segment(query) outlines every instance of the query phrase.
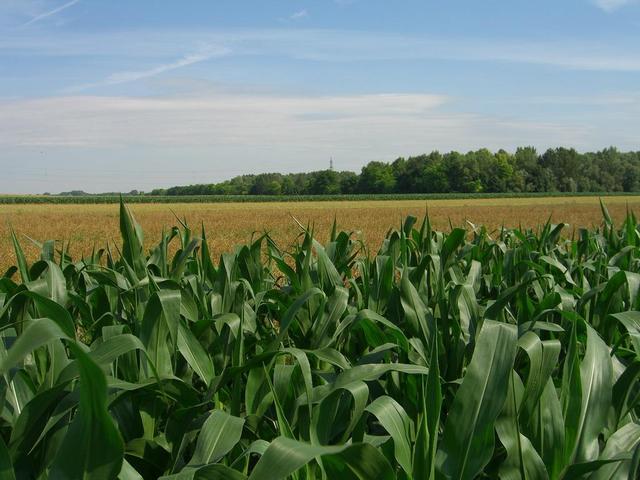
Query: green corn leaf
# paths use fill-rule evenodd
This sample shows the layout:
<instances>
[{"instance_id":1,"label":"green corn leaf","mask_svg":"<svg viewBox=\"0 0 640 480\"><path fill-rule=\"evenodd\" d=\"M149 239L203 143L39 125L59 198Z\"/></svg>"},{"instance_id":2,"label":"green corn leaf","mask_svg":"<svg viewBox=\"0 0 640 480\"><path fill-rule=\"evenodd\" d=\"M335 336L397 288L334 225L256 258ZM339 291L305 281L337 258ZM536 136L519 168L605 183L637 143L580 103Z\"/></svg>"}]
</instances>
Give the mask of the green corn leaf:
<instances>
[{"instance_id":1,"label":"green corn leaf","mask_svg":"<svg viewBox=\"0 0 640 480\"><path fill-rule=\"evenodd\" d=\"M573 454L580 431L580 423L582 407L582 393L580 361L578 354L577 332L579 319L573 319L569 342L563 366L561 393L560 399L565 426L565 448L564 446L565 463L568 463L572 454Z\"/></svg>"},{"instance_id":2,"label":"green corn leaf","mask_svg":"<svg viewBox=\"0 0 640 480\"><path fill-rule=\"evenodd\" d=\"M49 478L53 480L90 479L115 479L121 471L124 453L124 446L120 434L107 409L107 384L103 371L78 347L70 344L77 358L80 375L80 402L78 410L65 436L51 468Z\"/></svg>"},{"instance_id":3,"label":"green corn leaf","mask_svg":"<svg viewBox=\"0 0 640 480\"><path fill-rule=\"evenodd\" d=\"M612 392L612 400L616 418L616 425L620 425L625 416L633 409L634 403L637 404L638 400L638 392L640 388L640 360L636 360L630 363L614 384Z\"/></svg>"},{"instance_id":4,"label":"green corn leaf","mask_svg":"<svg viewBox=\"0 0 640 480\"><path fill-rule=\"evenodd\" d=\"M502 409L507 395L509 378L516 354L516 337L517 331L515 326L485 320L477 339L474 353L462 383L457 392L444 428L444 432L437 456L438 469L442 475L465 480L474 478L490 460L494 447L494 423Z\"/></svg>"},{"instance_id":5,"label":"green corn leaf","mask_svg":"<svg viewBox=\"0 0 640 480\"><path fill-rule=\"evenodd\" d=\"M429 363L429 372L426 382L422 381L420 395L421 418L417 426L417 431L413 454L413 478L435 479L435 465L438 443L438 437L442 404L442 397L440 381L440 372L438 358L438 339L434 334L431 349L431 355Z\"/></svg>"},{"instance_id":6,"label":"green corn leaf","mask_svg":"<svg viewBox=\"0 0 640 480\"><path fill-rule=\"evenodd\" d=\"M366 407L366 410L374 415L382 426L391 436L394 443L395 458L409 477L412 473L410 433L412 429L411 421L402 406L389 396L381 396Z\"/></svg>"},{"instance_id":7,"label":"green corn leaf","mask_svg":"<svg viewBox=\"0 0 640 480\"><path fill-rule=\"evenodd\" d=\"M13 229L11 229L11 237L18 266L18 270L21 276L23 284L31 280L29 273L28 265L23 251Z\"/></svg>"},{"instance_id":8,"label":"green corn leaf","mask_svg":"<svg viewBox=\"0 0 640 480\"><path fill-rule=\"evenodd\" d=\"M366 383L362 381L356 381L335 390L321 400L317 408L313 409L311 431L311 438L316 442L322 444L328 444L333 437L337 427L345 427L340 439L346 442L351 435L357 424L361 421L369 396L369 389ZM345 397L344 393L350 394L352 402L352 407L350 411L344 412L344 405Z\"/></svg>"},{"instance_id":9,"label":"green corn leaf","mask_svg":"<svg viewBox=\"0 0 640 480\"><path fill-rule=\"evenodd\" d=\"M4 440L0 436L0 480L15 480L16 478L10 455Z\"/></svg>"},{"instance_id":10,"label":"green corn leaf","mask_svg":"<svg viewBox=\"0 0 640 480\"><path fill-rule=\"evenodd\" d=\"M427 346L433 343L431 339L434 334L435 326L433 318L425 306L416 289L409 280L407 273L403 273L400 290L401 294L401 303L407 320L414 335L420 337Z\"/></svg>"},{"instance_id":11,"label":"green corn leaf","mask_svg":"<svg viewBox=\"0 0 640 480\"><path fill-rule=\"evenodd\" d=\"M90 359L100 367L105 367L109 366L119 357L129 352L136 350L144 351L144 347L141 341L136 337L130 334L120 334L112 337L102 342L92 350L86 352ZM72 379L79 375L79 360L74 360L68 364L60 374L59 381L63 383Z\"/></svg>"},{"instance_id":12,"label":"green corn leaf","mask_svg":"<svg viewBox=\"0 0 640 480\"><path fill-rule=\"evenodd\" d=\"M181 296L179 291L173 290L163 290L153 294L150 298L145 309L140 332L140 339L144 345L150 360L160 376L168 376L173 374L173 361L177 347L178 337L178 327L180 320L180 308ZM152 369L147 369L147 376L152 376Z\"/></svg>"},{"instance_id":13,"label":"green corn leaf","mask_svg":"<svg viewBox=\"0 0 640 480\"><path fill-rule=\"evenodd\" d=\"M500 480L549 480L549 475L542 460L527 437L521 433L518 421L518 412L523 401L526 390L516 372L512 371L507 398L504 408L495 425L497 434L507 453L507 457L500 467Z\"/></svg>"},{"instance_id":14,"label":"green corn leaf","mask_svg":"<svg viewBox=\"0 0 640 480\"><path fill-rule=\"evenodd\" d=\"M143 279L146 275L146 264L143 252L143 243L144 243L142 230L136 221L128 208L121 199L120 204L120 229L123 242L122 253L124 259L133 270L138 280Z\"/></svg>"},{"instance_id":15,"label":"green corn leaf","mask_svg":"<svg viewBox=\"0 0 640 480\"><path fill-rule=\"evenodd\" d=\"M200 432L196 446L195 452L189 463L190 466L206 465L212 463L216 463L234 447L240 440L244 423L243 419L232 416L223 411L215 410L209 416L203 425Z\"/></svg>"},{"instance_id":16,"label":"green corn leaf","mask_svg":"<svg viewBox=\"0 0 640 480\"><path fill-rule=\"evenodd\" d=\"M181 321L178 328L178 340L177 345L181 354L196 374L208 385L210 384L213 379L215 374L213 362L203 347L188 327Z\"/></svg>"},{"instance_id":17,"label":"green corn leaf","mask_svg":"<svg viewBox=\"0 0 640 480\"><path fill-rule=\"evenodd\" d=\"M519 338L518 343L529 358L529 372L527 377L524 394L524 401L519 409L525 424L526 424L541 396L554 369L556 368L561 350L561 345L559 341L555 340L541 341L539 337L530 330Z\"/></svg>"},{"instance_id":18,"label":"green corn leaf","mask_svg":"<svg viewBox=\"0 0 640 480\"><path fill-rule=\"evenodd\" d=\"M611 435L607 441L605 447L600 456L599 460L607 460L615 458L623 454L636 450L640 444L640 425L636 423L629 423ZM634 478L629 476L632 472L632 459L607 464L602 466L593 473L590 478L592 480L611 480L629 478Z\"/></svg>"},{"instance_id":19,"label":"green corn leaf","mask_svg":"<svg viewBox=\"0 0 640 480\"><path fill-rule=\"evenodd\" d=\"M295 301L286 311L280 323L280 328L278 336L278 342L282 341L289 327L298 313L306 303L315 297L325 297L324 293L320 289L313 287L308 290Z\"/></svg>"},{"instance_id":20,"label":"green corn leaf","mask_svg":"<svg viewBox=\"0 0 640 480\"><path fill-rule=\"evenodd\" d=\"M247 476L240 472L221 464L214 464L196 468L187 467L179 473L160 477L160 480L246 480Z\"/></svg>"},{"instance_id":21,"label":"green corn leaf","mask_svg":"<svg viewBox=\"0 0 640 480\"><path fill-rule=\"evenodd\" d=\"M608 348L594 329L587 324L587 349L580 366L580 374L582 389L582 400L578 422L576 444L573 461L578 463L582 463L598 459L599 454L599 436L606 424L609 406L611 405L612 385L612 366Z\"/></svg>"},{"instance_id":22,"label":"green corn leaf","mask_svg":"<svg viewBox=\"0 0 640 480\"><path fill-rule=\"evenodd\" d=\"M20 336L18 336L15 342L4 357L0 361L0 374L4 374L10 369L15 366L36 349L48 343L53 339L69 339L67 335L59 326L56 322L46 318L33 320Z\"/></svg>"},{"instance_id":23,"label":"green corn leaf","mask_svg":"<svg viewBox=\"0 0 640 480\"><path fill-rule=\"evenodd\" d=\"M339 446L316 446L284 437L277 437L270 445L262 456L249 476L249 480L279 480L284 479L318 457L322 457L323 463L327 473L336 478L348 480L367 480L371 479L390 480L395 478L392 468L382 454L369 444L358 444Z\"/></svg>"},{"instance_id":24,"label":"green corn leaf","mask_svg":"<svg viewBox=\"0 0 640 480\"><path fill-rule=\"evenodd\" d=\"M118 476L118 480L143 480L143 477L128 463L126 459L122 463L122 468Z\"/></svg>"},{"instance_id":25,"label":"green corn leaf","mask_svg":"<svg viewBox=\"0 0 640 480\"><path fill-rule=\"evenodd\" d=\"M637 356L640 357L640 312L636 311L628 311L610 315L619 321L626 328L633 347Z\"/></svg>"},{"instance_id":26,"label":"green corn leaf","mask_svg":"<svg viewBox=\"0 0 640 480\"><path fill-rule=\"evenodd\" d=\"M535 406L530 418L528 425L523 423L520 424L522 430L531 441L544 463L551 478L558 478L564 466L565 430L561 405L552 379L550 377L539 400Z\"/></svg>"}]
</instances>

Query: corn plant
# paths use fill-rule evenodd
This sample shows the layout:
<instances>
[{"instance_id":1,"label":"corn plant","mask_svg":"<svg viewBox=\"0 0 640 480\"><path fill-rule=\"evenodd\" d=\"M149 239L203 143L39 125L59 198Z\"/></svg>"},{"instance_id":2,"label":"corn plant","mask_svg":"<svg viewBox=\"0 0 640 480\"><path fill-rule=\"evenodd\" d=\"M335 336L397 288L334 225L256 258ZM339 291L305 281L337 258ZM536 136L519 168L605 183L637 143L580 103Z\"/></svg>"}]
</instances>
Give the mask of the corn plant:
<instances>
[{"instance_id":1,"label":"corn plant","mask_svg":"<svg viewBox=\"0 0 640 480\"><path fill-rule=\"evenodd\" d=\"M123 203L119 218L123 245L96 250L76 262L52 240L42 243L40 260L29 264L14 233L16 264L0 281L0 479L298 479L640 479L640 230L632 212L616 227L604 206L602 227L575 231L547 223L536 230L504 229L494 233L478 227L440 232L411 216L389 233L377 253L335 227L324 245L305 227L294 246L280 247L265 233L213 262L204 229L196 231L185 223L165 232L150 253L143 250L143 232Z\"/></svg>"}]
</instances>

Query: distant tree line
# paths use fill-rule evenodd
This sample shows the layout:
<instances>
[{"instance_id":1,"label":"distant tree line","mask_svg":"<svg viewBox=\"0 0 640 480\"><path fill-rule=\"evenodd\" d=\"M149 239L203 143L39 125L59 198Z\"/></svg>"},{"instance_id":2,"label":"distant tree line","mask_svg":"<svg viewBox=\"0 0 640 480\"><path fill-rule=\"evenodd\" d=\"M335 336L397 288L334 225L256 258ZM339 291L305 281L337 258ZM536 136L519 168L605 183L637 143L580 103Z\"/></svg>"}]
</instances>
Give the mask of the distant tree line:
<instances>
[{"instance_id":1,"label":"distant tree line","mask_svg":"<svg viewBox=\"0 0 640 480\"><path fill-rule=\"evenodd\" d=\"M152 190L149 195L325 195L348 194L425 193L571 192L623 192L640 191L640 152L621 152L612 147L597 152L579 153L575 149L561 148L549 149L540 155L533 147L521 147L512 154L502 149L494 153L486 149L461 153L454 151L442 154L438 152L405 158L401 157L390 163L373 161L364 166L359 174L348 171L325 170L292 174L270 173L238 176L220 183L183 186Z\"/></svg>"},{"instance_id":2,"label":"distant tree line","mask_svg":"<svg viewBox=\"0 0 640 480\"><path fill-rule=\"evenodd\" d=\"M57 196L72 197L97 196L117 196L121 195L132 196L143 195L144 192L135 189L128 192L112 192L92 193L86 192L82 190L75 190L63 192L58 193L53 195ZM52 195L50 192L45 192L41 195L48 196Z\"/></svg>"}]
</instances>

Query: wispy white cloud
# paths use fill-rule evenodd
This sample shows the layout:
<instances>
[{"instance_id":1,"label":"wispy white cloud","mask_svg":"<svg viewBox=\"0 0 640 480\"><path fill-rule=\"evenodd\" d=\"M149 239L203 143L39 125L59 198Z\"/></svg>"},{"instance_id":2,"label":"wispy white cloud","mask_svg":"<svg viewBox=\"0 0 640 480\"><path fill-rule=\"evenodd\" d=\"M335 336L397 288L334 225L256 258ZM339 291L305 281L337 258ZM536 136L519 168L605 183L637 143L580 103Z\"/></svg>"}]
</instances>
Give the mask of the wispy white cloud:
<instances>
[{"instance_id":1,"label":"wispy white cloud","mask_svg":"<svg viewBox=\"0 0 640 480\"><path fill-rule=\"evenodd\" d=\"M567 69L603 71L640 71L640 51L636 43L628 41L603 42L561 38L533 42L508 38L492 39L436 37L334 30L290 29L268 30L184 31L137 31L121 32L116 35L102 33L88 34L57 34L55 38L45 35L0 37L0 53L70 56L78 55L111 56L140 59L144 61L154 58L164 58L181 55L190 46L196 51L199 44L223 45L238 56L280 55L298 59L337 62L392 60L448 60L482 62L502 62L550 66Z\"/></svg>"},{"instance_id":2,"label":"wispy white cloud","mask_svg":"<svg viewBox=\"0 0 640 480\"><path fill-rule=\"evenodd\" d=\"M592 0L595 5L603 10L607 12L611 12L634 2L634 0Z\"/></svg>"},{"instance_id":3,"label":"wispy white cloud","mask_svg":"<svg viewBox=\"0 0 640 480\"><path fill-rule=\"evenodd\" d=\"M625 147L627 138L635 138L632 127L611 124L606 127L588 118L541 120L453 111L448 107L453 100L443 95L423 94L393 94L337 96L287 96L226 93L201 97L116 97L76 96L0 102L0 146L8 150L19 148L58 148L68 152L74 149L142 149L165 148L208 151L212 157L234 153L227 158L238 163L238 170L252 171L259 167L264 158L277 162L303 158L311 162L323 161L327 149L351 160L354 170L365 161L439 149L511 148L523 143L544 146L560 144L592 149L602 140ZM266 151L277 151L278 155L264 157Z\"/></svg>"},{"instance_id":4,"label":"wispy white cloud","mask_svg":"<svg viewBox=\"0 0 640 480\"><path fill-rule=\"evenodd\" d=\"M324 136L326 142L333 133L339 143L347 134L339 131L346 125L365 128L360 134L364 136L367 128L379 129L393 126L400 122L421 122L438 123L434 111L448 100L444 96L424 94L392 94L315 97L235 94L220 94L201 97L118 97L74 96L0 102L0 145L26 146L33 145L58 146L84 146L99 147L136 144L149 145L180 145L184 146L234 144L250 147L271 142L306 143Z\"/></svg>"},{"instance_id":5,"label":"wispy white cloud","mask_svg":"<svg viewBox=\"0 0 640 480\"><path fill-rule=\"evenodd\" d=\"M166 72L175 70L208 60L215 57L220 57L231 53L229 49L221 47L210 47L198 53L188 54L173 62L160 65L145 70L116 72L110 75L103 80L95 82L78 85L67 88L64 92L77 92L95 88L132 82L156 76Z\"/></svg>"},{"instance_id":6,"label":"wispy white cloud","mask_svg":"<svg viewBox=\"0 0 640 480\"><path fill-rule=\"evenodd\" d=\"M299 20L309 16L309 14L307 10L306 9L302 9L290 15L289 18L291 20Z\"/></svg>"},{"instance_id":7,"label":"wispy white cloud","mask_svg":"<svg viewBox=\"0 0 640 480\"><path fill-rule=\"evenodd\" d=\"M608 93L593 95L557 96L534 96L516 99L513 103L528 104L536 104L563 105L585 107L599 107L620 109L621 108L635 108L637 113L640 113L640 92L620 92L616 93ZM508 99L502 98L500 102L511 103Z\"/></svg>"},{"instance_id":8,"label":"wispy white cloud","mask_svg":"<svg viewBox=\"0 0 640 480\"><path fill-rule=\"evenodd\" d=\"M25 27L32 24L45 19L61 12L75 5L81 1L79 0L72 0L68 2L53 9L46 12L40 14L32 18L28 21L23 24L22 27Z\"/></svg>"}]
</instances>

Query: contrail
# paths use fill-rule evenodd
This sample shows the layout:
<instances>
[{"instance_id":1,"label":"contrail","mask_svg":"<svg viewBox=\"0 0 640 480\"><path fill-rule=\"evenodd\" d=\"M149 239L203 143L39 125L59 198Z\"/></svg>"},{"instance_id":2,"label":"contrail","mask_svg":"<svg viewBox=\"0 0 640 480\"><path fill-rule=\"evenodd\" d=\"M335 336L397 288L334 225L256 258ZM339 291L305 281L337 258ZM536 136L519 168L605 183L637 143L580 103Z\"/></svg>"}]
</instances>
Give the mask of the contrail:
<instances>
[{"instance_id":1,"label":"contrail","mask_svg":"<svg viewBox=\"0 0 640 480\"><path fill-rule=\"evenodd\" d=\"M229 48L211 46L198 53L194 53L186 55L174 62L160 65L146 70L117 72L110 75L105 79L101 81L78 85L62 90L67 93L80 91L92 88L127 83L154 76L167 72L205 61L213 58L225 56L232 52Z\"/></svg>"},{"instance_id":2,"label":"contrail","mask_svg":"<svg viewBox=\"0 0 640 480\"><path fill-rule=\"evenodd\" d=\"M22 27L27 26L58 13L80 2L80 0L72 0L67 3L60 6L54 9L36 16L22 25Z\"/></svg>"}]
</instances>

